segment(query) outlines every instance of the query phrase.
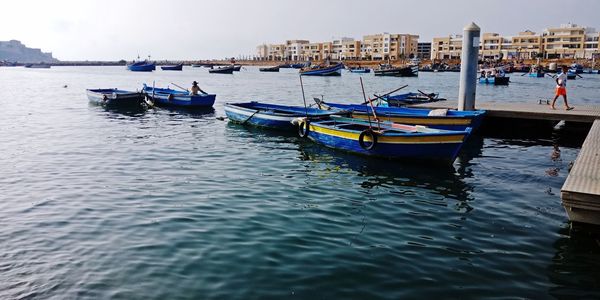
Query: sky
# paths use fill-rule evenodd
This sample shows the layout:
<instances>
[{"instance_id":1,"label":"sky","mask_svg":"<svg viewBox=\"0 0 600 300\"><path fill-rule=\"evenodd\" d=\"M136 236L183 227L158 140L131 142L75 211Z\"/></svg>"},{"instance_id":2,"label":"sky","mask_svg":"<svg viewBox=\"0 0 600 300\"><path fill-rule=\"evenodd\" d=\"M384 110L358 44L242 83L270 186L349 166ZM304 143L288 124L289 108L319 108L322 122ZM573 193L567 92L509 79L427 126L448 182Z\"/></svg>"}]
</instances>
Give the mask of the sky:
<instances>
[{"instance_id":1,"label":"sky","mask_svg":"<svg viewBox=\"0 0 600 300\"><path fill-rule=\"evenodd\" d=\"M569 22L596 28L600 27L600 0L510 0L494 1L450 0L446 1L420 0L415 1L393 0L206 0L141 0L20 0L1 3L0 30L0 41L17 39L29 47L40 48L61 60L129 60L150 55L154 59L210 59L255 54L257 45L264 43L281 43L288 39L307 39L311 41L328 41L335 37L350 37L361 39L363 35L386 32L419 34L421 41L430 41L434 37L460 33L465 25L474 22L480 26L483 32L495 32L509 36L528 29L537 32Z\"/></svg>"}]
</instances>

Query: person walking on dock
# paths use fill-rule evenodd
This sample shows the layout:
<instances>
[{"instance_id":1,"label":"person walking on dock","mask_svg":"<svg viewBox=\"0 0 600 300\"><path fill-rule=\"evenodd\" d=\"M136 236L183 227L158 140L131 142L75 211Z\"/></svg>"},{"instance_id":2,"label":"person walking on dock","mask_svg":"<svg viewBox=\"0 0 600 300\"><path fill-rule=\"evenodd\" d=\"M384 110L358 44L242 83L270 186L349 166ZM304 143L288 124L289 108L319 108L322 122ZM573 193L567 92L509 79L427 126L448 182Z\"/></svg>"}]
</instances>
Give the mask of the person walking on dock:
<instances>
[{"instance_id":1,"label":"person walking on dock","mask_svg":"<svg viewBox=\"0 0 600 300\"><path fill-rule=\"evenodd\" d=\"M568 105L566 88L567 82L567 78L568 68L565 64L562 67L562 73L557 76L556 79L557 86L556 87L555 96L551 104L551 108L555 110L555 103L559 96L563 97L566 109L567 110L572 110L574 107Z\"/></svg>"}]
</instances>

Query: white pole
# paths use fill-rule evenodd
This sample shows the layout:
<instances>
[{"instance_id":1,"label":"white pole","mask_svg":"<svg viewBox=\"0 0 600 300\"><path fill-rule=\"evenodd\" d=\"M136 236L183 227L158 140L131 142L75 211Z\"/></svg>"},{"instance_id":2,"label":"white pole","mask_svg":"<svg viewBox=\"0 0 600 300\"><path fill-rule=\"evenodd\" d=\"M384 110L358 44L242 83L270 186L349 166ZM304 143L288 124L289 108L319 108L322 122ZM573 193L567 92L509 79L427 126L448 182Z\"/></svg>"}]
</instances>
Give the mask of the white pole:
<instances>
[{"instance_id":1,"label":"white pole","mask_svg":"<svg viewBox=\"0 0 600 300\"><path fill-rule=\"evenodd\" d=\"M461 61L460 83L459 87L458 104L458 110L462 111L467 110L467 111L475 109L475 103L477 79L478 56L479 52L480 36L480 27L473 23L471 23L464 28Z\"/></svg>"}]
</instances>

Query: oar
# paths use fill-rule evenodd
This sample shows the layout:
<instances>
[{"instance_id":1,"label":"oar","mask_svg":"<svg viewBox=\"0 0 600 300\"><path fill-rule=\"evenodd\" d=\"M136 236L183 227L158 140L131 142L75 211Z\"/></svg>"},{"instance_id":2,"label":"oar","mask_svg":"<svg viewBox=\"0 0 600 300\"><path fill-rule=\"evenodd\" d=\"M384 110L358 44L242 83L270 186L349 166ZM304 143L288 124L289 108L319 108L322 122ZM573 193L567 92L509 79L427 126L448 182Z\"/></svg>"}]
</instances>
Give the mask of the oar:
<instances>
[{"instance_id":1,"label":"oar","mask_svg":"<svg viewBox=\"0 0 600 300\"><path fill-rule=\"evenodd\" d=\"M171 84L172 84L177 87L187 92L189 92L189 90L180 86L176 84L171 82Z\"/></svg>"},{"instance_id":2,"label":"oar","mask_svg":"<svg viewBox=\"0 0 600 300\"><path fill-rule=\"evenodd\" d=\"M575 74L580 78L584 78L582 76L576 73Z\"/></svg>"},{"instance_id":3,"label":"oar","mask_svg":"<svg viewBox=\"0 0 600 300\"><path fill-rule=\"evenodd\" d=\"M425 93L422 91L418 89L417 90L417 91L424 95L430 100L434 100L433 96L428 95L430 94Z\"/></svg>"},{"instance_id":4,"label":"oar","mask_svg":"<svg viewBox=\"0 0 600 300\"><path fill-rule=\"evenodd\" d=\"M385 94L379 96L375 95L377 97L369 100L374 101L378 99L382 98L391 94L407 87L409 85L405 85L403 86ZM361 105L366 104L369 102L365 100L365 102L361 103Z\"/></svg>"},{"instance_id":5,"label":"oar","mask_svg":"<svg viewBox=\"0 0 600 300\"><path fill-rule=\"evenodd\" d=\"M256 111L240 124L245 125L253 116L259 112L259 110L256 110Z\"/></svg>"}]
</instances>

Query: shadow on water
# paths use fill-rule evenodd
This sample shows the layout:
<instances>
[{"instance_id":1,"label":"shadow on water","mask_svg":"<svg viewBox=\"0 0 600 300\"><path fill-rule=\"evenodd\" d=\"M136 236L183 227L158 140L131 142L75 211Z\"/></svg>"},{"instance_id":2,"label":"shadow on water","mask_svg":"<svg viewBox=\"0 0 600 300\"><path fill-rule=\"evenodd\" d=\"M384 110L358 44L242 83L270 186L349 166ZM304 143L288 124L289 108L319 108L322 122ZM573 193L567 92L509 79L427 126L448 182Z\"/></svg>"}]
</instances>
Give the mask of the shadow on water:
<instances>
[{"instance_id":1,"label":"shadow on water","mask_svg":"<svg viewBox=\"0 0 600 300\"><path fill-rule=\"evenodd\" d=\"M169 107L156 107L152 109L158 112L165 112L171 115L179 115L186 116L192 118L207 117L211 117L215 115L215 110L213 107L203 108L188 108L168 106Z\"/></svg>"},{"instance_id":2,"label":"shadow on water","mask_svg":"<svg viewBox=\"0 0 600 300\"><path fill-rule=\"evenodd\" d=\"M547 271L548 278L555 286L549 289L549 294L559 299L600 299L600 226L573 223L570 227L567 225L559 229L560 238L554 242L555 254Z\"/></svg>"}]
</instances>

